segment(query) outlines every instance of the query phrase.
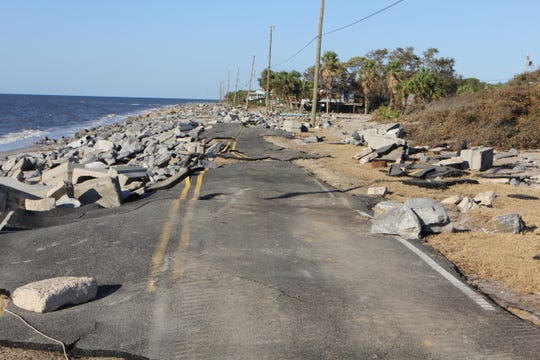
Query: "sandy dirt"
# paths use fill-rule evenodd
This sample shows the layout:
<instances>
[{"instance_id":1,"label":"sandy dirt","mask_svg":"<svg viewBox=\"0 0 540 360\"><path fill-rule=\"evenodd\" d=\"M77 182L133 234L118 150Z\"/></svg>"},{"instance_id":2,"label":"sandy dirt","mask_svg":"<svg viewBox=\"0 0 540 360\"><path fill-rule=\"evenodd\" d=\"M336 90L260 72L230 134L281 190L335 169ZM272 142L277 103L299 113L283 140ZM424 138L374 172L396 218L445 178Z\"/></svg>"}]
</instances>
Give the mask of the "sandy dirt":
<instances>
[{"instance_id":1,"label":"sandy dirt","mask_svg":"<svg viewBox=\"0 0 540 360\"><path fill-rule=\"evenodd\" d=\"M0 346L0 359L7 360L64 360L66 359L61 352L54 352L39 350L23 349ZM89 359L98 360L121 360L124 358L108 357L73 357L73 356L69 359L91 360Z\"/></svg>"},{"instance_id":2,"label":"sandy dirt","mask_svg":"<svg viewBox=\"0 0 540 360\"><path fill-rule=\"evenodd\" d=\"M504 184L458 184L444 190L420 188L403 184L404 178L390 177L386 175L387 168L374 167L373 163L364 165L353 159L353 155L358 153L364 148L340 143L352 132L372 124L369 117L356 116L352 118L342 117L331 119L333 126L325 129L314 128L308 133L298 133L294 139L267 136L267 140L283 147L319 154L328 157L312 160L299 160L294 163L304 168L331 186L350 194L366 194L367 188L373 186L387 186L390 192L385 199L403 201L407 198L418 197L431 197L439 201L453 195L469 196L473 197L480 192L494 191L497 195L492 208L484 208L471 211L468 222L483 221L496 215L517 213L521 215L527 227L525 232L517 235L505 234L488 234L476 231L439 234L425 238L425 242L447 257L467 278L471 284L478 287L505 307L519 316L540 324L540 256L540 200L523 200L507 197L511 194L520 194L540 197L540 190L527 187L517 187ZM306 144L301 138L314 134L323 138L322 143ZM448 208L451 219L457 213L457 209ZM478 179L478 173L472 172L468 178ZM497 298L497 294L505 294L501 298ZM540 160L537 152L535 157Z\"/></svg>"}]
</instances>

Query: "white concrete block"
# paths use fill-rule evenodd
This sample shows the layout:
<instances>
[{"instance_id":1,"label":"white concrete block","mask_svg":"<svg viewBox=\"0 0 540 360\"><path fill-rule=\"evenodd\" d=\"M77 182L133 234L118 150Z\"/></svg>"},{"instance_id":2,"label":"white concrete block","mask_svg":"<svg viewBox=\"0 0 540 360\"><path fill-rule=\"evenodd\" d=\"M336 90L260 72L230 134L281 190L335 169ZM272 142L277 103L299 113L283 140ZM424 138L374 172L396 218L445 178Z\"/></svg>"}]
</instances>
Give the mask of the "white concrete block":
<instances>
[{"instance_id":1,"label":"white concrete block","mask_svg":"<svg viewBox=\"0 0 540 360\"><path fill-rule=\"evenodd\" d=\"M97 281L92 277L57 277L34 282L20 287L15 290L12 295L13 303L17 306L25 310L43 313L53 311L65 305L75 305L90 301L96 297L98 288Z\"/></svg>"},{"instance_id":2,"label":"white concrete block","mask_svg":"<svg viewBox=\"0 0 540 360\"><path fill-rule=\"evenodd\" d=\"M30 199L25 199L25 209L31 211L48 211L54 208L55 208L55 204L56 202L55 198L49 197L46 198L34 200Z\"/></svg>"}]
</instances>

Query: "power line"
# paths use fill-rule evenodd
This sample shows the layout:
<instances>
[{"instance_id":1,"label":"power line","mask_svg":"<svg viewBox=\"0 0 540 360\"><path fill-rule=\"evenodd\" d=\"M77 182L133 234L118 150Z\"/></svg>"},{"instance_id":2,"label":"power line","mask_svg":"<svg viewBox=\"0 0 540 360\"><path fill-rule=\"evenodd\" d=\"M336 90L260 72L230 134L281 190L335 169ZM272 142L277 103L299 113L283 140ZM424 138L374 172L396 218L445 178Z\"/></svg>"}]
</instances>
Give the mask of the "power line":
<instances>
[{"instance_id":1,"label":"power line","mask_svg":"<svg viewBox=\"0 0 540 360\"><path fill-rule=\"evenodd\" d=\"M375 12L360 19L349 24L335 29L324 33L321 35L324 36L337 32L338 32L366 20L379 14L397 5L406 0L399 0ZM291 60L302 52L318 38L315 36L304 46L299 50L285 60L274 65L273 68L275 68Z\"/></svg>"},{"instance_id":2,"label":"power line","mask_svg":"<svg viewBox=\"0 0 540 360\"><path fill-rule=\"evenodd\" d=\"M310 45L317 39L317 36L316 36L310 40L307 44L295 53L285 60L273 66L274 68L283 64L289 61L298 55Z\"/></svg>"},{"instance_id":3,"label":"power line","mask_svg":"<svg viewBox=\"0 0 540 360\"><path fill-rule=\"evenodd\" d=\"M330 31L323 33L323 37L324 36L340 31L357 24L368 19L377 15L397 5L406 0L399 0L377 11L358 20L349 24Z\"/></svg>"}]
</instances>

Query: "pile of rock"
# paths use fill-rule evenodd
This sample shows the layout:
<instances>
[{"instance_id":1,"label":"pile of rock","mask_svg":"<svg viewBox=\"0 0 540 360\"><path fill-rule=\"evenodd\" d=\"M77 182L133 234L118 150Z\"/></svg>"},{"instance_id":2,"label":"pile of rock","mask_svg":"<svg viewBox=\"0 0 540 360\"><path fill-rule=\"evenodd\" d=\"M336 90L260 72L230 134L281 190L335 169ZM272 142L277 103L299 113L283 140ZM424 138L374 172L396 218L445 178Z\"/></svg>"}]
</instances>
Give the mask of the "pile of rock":
<instances>
[{"instance_id":1,"label":"pile of rock","mask_svg":"<svg viewBox=\"0 0 540 360\"><path fill-rule=\"evenodd\" d=\"M477 194L474 198L455 196L450 197L439 203L431 198L417 198L409 199L402 203L395 201L382 201L374 207L374 216L372 222L371 232L375 234L388 234L397 235L407 239L419 239L422 235L445 232L451 232L455 230L464 231L475 231L489 233L506 233L517 234L525 230L525 224L520 215L515 213L493 216L487 220L482 220L482 217L476 218L471 218L466 215L472 209L492 206L496 193L489 191ZM457 215L453 206L457 208L459 213ZM454 214L451 219L449 212Z\"/></svg>"},{"instance_id":2,"label":"pile of rock","mask_svg":"<svg viewBox=\"0 0 540 360\"><path fill-rule=\"evenodd\" d=\"M430 198L416 198L409 199L402 203L395 201L384 201L377 204L374 208L374 216L372 223L371 232L375 234L389 234L398 235L406 239L419 239L422 234L433 233L450 232L454 230L454 226L444 208L440 203Z\"/></svg>"},{"instance_id":3,"label":"pile of rock","mask_svg":"<svg viewBox=\"0 0 540 360\"><path fill-rule=\"evenodd\" d=\"M521 232L525 229L525 223L519 214L515 213L492 216L488 221L484 220L486 213L481 214L477 213L472 214L471 210L488 209L493 207L493 201L497 196L495 192L491 191L477 193L474 197L454 195L441 201L448 211L454 215L456 227L461 230L475 231L489 233L508 233L517 234Z\"/></svg>"},{"instance_id":4,"label":"pile of rock","mask_svg":"<svg viewBox=\"0 0 540 360\"><path fill-rule=\"evenodd\" d=\"M478 171L482 182L503 183L519 186L525 186L540 188L540 170L534 156L523 154L514 149L506 152L496 152L493 148L482 146L467 148L465 142L460 151L453 151L446 145L430 148L426 146L412 147L403 139L403 130L398 122L390 125L371 124L366 128L354 132L342 141L357 146L367 147L352 157L361 164L374 163L374 167L385 167L389 165L388 176L407 176L420 179L430 179L460 176L464 175L466 170Z\"/></svg>"},{"instance_id":5,"label":"pile of rock","mask_svg":"<svg viewBox=\"0 0 540 360\"><path fill-rule=\"evenodd\" d=\"M353 157L362 164L368 163L374 161L380 161L398 163L402 163L408 154L408 149L407 142L402 139L403 131L399 123L387 125L380 125L377 127L366 128L362 130L353 132L350 137L346 138L343 142L357 146L365 145L366 149L357 154Z\"/></svg>"},{"instance_id":6,"label":"pile of rock","mask_svg":"<svg viewBox=\"0 0 540 360\"><path fill-rule=\"evenodd\" d=\"M78 132L74 138L55 141L56 149L9 156L0 161L0 212L7 209L22 208L35 211L45 211L57 207L77 207L84 204L97 203L104 207L116 207L130 198L140 196L148 191L170 186L184 178L191 169L203 166L206 159L204 144L199 140L199 135L205 125L196 119L216 111L215 106L207 104L197 104L190 106L176 106L135 117L131 117L121 124L110 125L89 131L85 130Z\"/></svg>"}]
</instances>

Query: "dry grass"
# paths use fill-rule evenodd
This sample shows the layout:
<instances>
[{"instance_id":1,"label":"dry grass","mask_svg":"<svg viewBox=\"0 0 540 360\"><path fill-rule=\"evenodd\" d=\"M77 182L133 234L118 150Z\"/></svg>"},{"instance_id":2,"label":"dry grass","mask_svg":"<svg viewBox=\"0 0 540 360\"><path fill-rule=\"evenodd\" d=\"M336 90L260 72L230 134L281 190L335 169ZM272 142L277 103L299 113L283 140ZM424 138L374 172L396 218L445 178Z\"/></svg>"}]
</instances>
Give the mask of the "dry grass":
<instances>
[{"instance_id":1,"label":"dry grass","mask_svg":"<svg viewBox=\"0 0 540 360\"><path fill-rule=\"evenodd\" d=\"M473 197L480 192L495 191L497 195L492 207L472 212L472 219L485 220L499 214L519 213L529 228L528 232L519 235L503 234L489 234L474 232L442 234L428 237L426 241L456 265L465 276L498 281L512 291L522 294L540 293L540 261L532 258L540 253L540 201L509 198L508 194L520 194L540 196L540 190L500 184L462 184L453 186L445 190L426 189L405 185L400 181L404 178L388 177L383 169L374 169L368 164L363 166L351 157L363 149L358 147L331 143L343 140L344 134L361 127L364 123L353 121L336 122L336 127L323 130L317 129L306 135L299 134L298 137L314 134L325 137L325 141L317 144L306 144L297 139L273 138L267 139L280 146L330 156L326 158L294 161L297 165L306 169L323 181L340 190L353 194L365 194L369 186L387 186L390 192L387 198L400 201L415 197L431 197L439 201L456 194ZM475 173L469 177L475 178Z\"/></svg>"},{"instance_id":2,"label":"dry grass","mask_svg":"<svg viewBox=\"0 0 540 360\"><path fill-rule=\"evenodd\" d=\"M427 105L424 110L416 111L400 119L405 129L408 138L420 144L431 145L446 143L455 148L465 139L470 145L478 145L491 146L497 149L508 149L512 147L523 149L540 149L540 128L538 124L540 120L540 83L527 84L517 83L492 90L485 90L480 92L444 99Z\"/></svg>"}]
</instances>

